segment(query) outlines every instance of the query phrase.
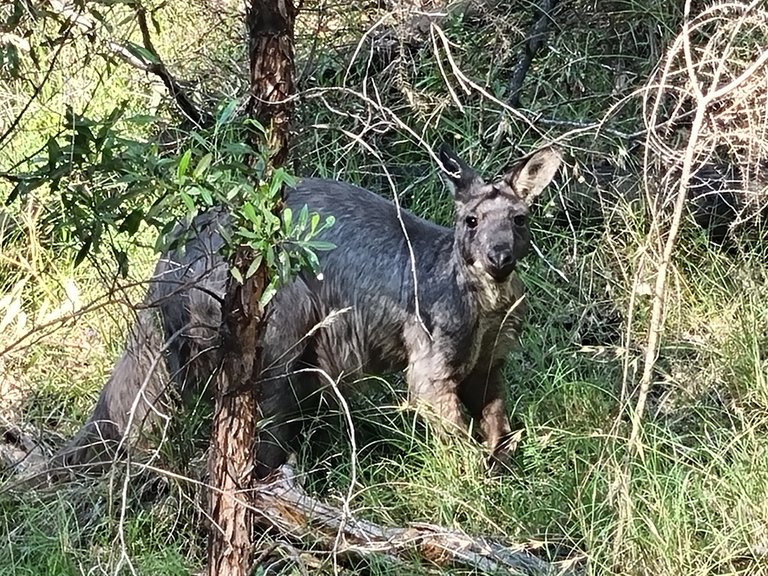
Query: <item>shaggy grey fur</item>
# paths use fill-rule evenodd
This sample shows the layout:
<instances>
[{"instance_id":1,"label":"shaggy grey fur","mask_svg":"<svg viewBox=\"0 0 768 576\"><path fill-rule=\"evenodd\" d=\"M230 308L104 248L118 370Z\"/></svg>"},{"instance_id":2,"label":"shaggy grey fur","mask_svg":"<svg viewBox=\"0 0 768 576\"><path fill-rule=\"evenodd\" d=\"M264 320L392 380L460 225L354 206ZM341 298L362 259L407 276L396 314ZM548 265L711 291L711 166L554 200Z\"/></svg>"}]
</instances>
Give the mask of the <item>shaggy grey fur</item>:
<instances>
[{"instance_id":1,"label":"shaggy grey fur","mask_svg":"<svg viewBox=\"0 0 768 576\"><path fill-rule=\"evenodd\" d=\"M315 402L328 381L366 374L405 370L411 401L427 403L449 428L465 428L464 408L475 421L490 451L503 457L503 440L510 430L505 412L501 368L511 343L517 337L524 312L522 287L514 267L529 251L530 233L527 219L530 204L551 180L560 164L559 154L546 148L524 160L498 181L488 184L447 148L441 149L441 160L454 193L456 218L453 230L423 220L369 191L341 182L307 178L286 192L286 203L296 211L306 204L311 212L335 216L335 224L321 236L337 248L318 254L321 274L302 273L277 293L270 304L263 344L263 372L259 404L262 426L256 456L259 475L282 464L299 425L295 416ZM104 459L127 433L161 413L166 383L171 379L183 387L197 387L215 372L221 297L225 288L226 266L218 254L223 243L219 230L227 221L222 211L212 211L196 218L182 248L167 252L158 262L147 296L123 354L101 394L91 417L74 439L57 455L57 463L70 465Z\"/></svg>"}]
</instances>

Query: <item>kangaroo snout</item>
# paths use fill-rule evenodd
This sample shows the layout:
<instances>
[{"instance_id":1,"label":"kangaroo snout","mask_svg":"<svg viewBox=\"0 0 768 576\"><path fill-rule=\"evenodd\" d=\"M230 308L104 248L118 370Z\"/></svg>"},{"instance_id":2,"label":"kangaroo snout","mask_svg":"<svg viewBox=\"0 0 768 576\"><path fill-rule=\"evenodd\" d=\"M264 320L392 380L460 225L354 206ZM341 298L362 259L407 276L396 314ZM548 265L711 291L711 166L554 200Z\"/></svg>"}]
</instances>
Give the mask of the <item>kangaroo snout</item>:
<instances>
[{"instance_id":1,"label":"kangaroo snout","mask_svg":"<svg viewBox=\"0 0 768 576\"><path fill-rule=\"evenodd\" d=\"M488 273L497 281L504 281L514 271L516 263L516 258L513 248L509 243L495 245L487 252L487 258L489 265Z\"/></svg>"}]
</instances>

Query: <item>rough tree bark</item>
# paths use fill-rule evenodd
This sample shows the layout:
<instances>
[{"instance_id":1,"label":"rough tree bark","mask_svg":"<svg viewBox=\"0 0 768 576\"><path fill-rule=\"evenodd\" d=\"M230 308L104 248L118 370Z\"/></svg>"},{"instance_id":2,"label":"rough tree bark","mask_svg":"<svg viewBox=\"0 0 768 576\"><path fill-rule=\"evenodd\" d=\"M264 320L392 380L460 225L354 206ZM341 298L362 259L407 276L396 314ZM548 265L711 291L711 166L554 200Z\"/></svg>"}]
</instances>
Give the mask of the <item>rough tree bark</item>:
<instances>
[{"instance_id":1,"label":"rough tree bark","mask_svg":"<svg viewBox=\"0 0 768 576\"><path fill-rule=\"evenodd\" d=\"M210 479L213 489L208 493L211 524L208 548L209 576L244 576L252 571L251 542L253 530L253 516L242 502L248 500L244 494L253 484L252 462L258 401L258 378L260 370L260 351L257 346L262 326L263 311L259 303L268 279L268 273L264 264L242 285L230 276L222 311L222 364L215 392L216 403L209 460ZM293 35L296 10L291 0L250 0L247 16L249 37L250 77L251 91L247 112L267 129L266 141L254 133L252 144L258 149L269 151L270 161L267 170L284 164L288 156L291 103L287 100L293 91L294 55ZM244 276L255 256L249 249L242 247L236 250L232 264Z\"/></svg>"},{"instance_id":2,"label":"rough tree bark","mask_svg":"<svg viewBox=\"0 0 768 576\"><path fill-rule=\"evenodd\" d=\"M256 119L267 129L268 139L266 144L271 152L271 166L277 167L285 164L288 155L292 104L288 99L294 91L294 25L297 11L292 0L251 0L247 21L249 33L249 45L251 92L248 110L251 116Z\"/></svg>"}]
</instances>

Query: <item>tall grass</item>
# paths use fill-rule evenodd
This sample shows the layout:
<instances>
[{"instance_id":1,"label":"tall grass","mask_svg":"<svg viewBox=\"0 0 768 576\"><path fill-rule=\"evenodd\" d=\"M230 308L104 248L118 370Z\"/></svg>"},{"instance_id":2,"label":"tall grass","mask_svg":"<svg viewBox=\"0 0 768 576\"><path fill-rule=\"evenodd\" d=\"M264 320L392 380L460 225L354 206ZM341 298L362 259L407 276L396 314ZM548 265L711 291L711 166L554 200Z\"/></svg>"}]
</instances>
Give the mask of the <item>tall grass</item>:
<instances>
[{"instance_id":1,"label":"tall grass","mask_svg":"<svg viewBox=\"0 0 768 576\"><path fill-rule=\"evenodd\" d=\"M403 404L400 379L371 381L351 396L358 451L353 454L341 416L308 424L297 460L308 492L332 501L350 494L354 514L388 525L425 521L506 540L538 544L552 557L582 559L587 574L678 575L768 574L768 296L763 288L768 271L764 258L755 251L730 255L713 249L695 227L686 224L673 266L665 316L666 325L636 452L628 449L630 418L648 326L653 269L641 269L651 229L643 184L643 174L614 175L615 190L602 195L594 184L579 184L577 177L607 158L615 165L639 163L633 144L616 135L640 130L641 99L638 94L680 26L680 3L658 0L653 2L565 3L547 50L536 60L524 87L524 105L547 121L531 125L476 90L462 91L455 71L441 72L431 38L378 69L364 48L347 70L353 46L373 16L328 3L326 11L307 12L299 33L306 95L299 112L295 155L299 173L344 178L391 195L390 177L405 207L445 225L451 221L451 203L419 138L432 146L445 138L476 166L492 174L532 146L558 137L570 156L562 181L536 209L534 237L543 257L531 257L520 271L528 291L529 320L506 369L511 415L520 439L508 474L489 476L480 449L468 440L442 441ZM20 495L0 489L0 574L150 574L189 574L204 564L204 496L196 484L178 477L200 478L207 408L178 423L157 465L165 474L118 465L109 476ZM120 347L129 315L119 302L81 314L0 357L0 384L22 390L2 416L47 431L51 443L71 433L86 415ZM27 282L16 296L30 327L71 297L64 286L74 282L81 311L108 292L112 264L107 257L73 270L64 248L18 214L24 236L2 246L3 295L12 295L16 281ZM504 2L477 19L454 17L439 23L453 44L456 66L499 99L527 27L528 3ZM210 33L223 42L238 31L211 26L202 2L191 12L171 1L159 14L162 31L155 43L170 63L191 76L202 74L180 48L194 46L201 62L223 62L205 81L213 92L225 93L238 84L220 71L242 69L240 47L220 55L210 48ZM11 153L6 146L1 159L14 163L41 144L67 97L61 86L78 84L103 111L125 97L141 113L148 97L144 77L119 66L114 85L95 81L102 68L84 68L77 82L62 70L40 110L33 110ZM302 561L320 574L333 572L322 552L298 560L283 542L269 557L276 573L295 573ZM348 568L348 573L391 574L391 565L375 560ZM148 274L153 250L139 246L135 281ZM310 49L317 26L338 43L335 50ZM0 332L0 351L17 342L18 318ZM602 120L610 130L574 130L572 123ZM414 559L402 568L419 575L432 571ZM380 154L378 159L349 137L354 133ZM373 85L387 110L370 105ZM456 90L462 108L448 95L447 82ZM265 549L275 543L269 533L258 541ZM352 458L357 464L357 482L352 486ZM576 212L592 225L579 228Z\"/></svg>"}]
</instances>

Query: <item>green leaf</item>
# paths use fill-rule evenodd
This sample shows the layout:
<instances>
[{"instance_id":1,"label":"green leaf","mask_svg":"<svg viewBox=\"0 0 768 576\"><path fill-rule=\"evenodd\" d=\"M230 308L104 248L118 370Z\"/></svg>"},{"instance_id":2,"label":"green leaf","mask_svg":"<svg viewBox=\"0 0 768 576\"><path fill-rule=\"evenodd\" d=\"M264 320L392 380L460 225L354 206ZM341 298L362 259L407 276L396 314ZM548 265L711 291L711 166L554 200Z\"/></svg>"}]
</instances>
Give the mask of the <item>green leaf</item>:
<instances>
[{"instance_id":1,"label":"green leaf","mask_svg":"<svg viewBox=\"0 0 768 576\"><path fill-rule=\"evenodd\" d=\"M131 236L136 233L143 219L144 215L142 209L136 209L126 216L120 226L119 231L125 231Z\"/></svg>"},{"instance_id":2,"label":"green leaf","mask_svg":"<svg viewBox=\"0 0 768 576\"><path fill-rule=\"evenodd\" d=\"M200 160L197 165L193 173L193 178L197 179L206 172L210 165L212 160L212 154L209 152L204 155Z\"/></svg>"},{"instance_id":3,"label":"green leaf","mask_svg":"<svg viewBox=\"0 0 768 576\"><path fill-rule=\"evenodd\" d=\"M278 168L273 173L269 188L269 198L275 198L282 188L284 184L293 185L295 181L284 169Z\"/></svg>"},{"instance_id":4,"label":"green leaf","mask_svg":"<svg viewBox=\"0 0 768 576\"><path fill-rule=\"evenodd\" d=\"M250 240L255 240L257 241L261 239L257 234L250 230L242 227L238 228L238 237L243 238Z\"/></svg>"},{"instance_id":5,"label":"green leaf","mask_svg":"<svg viewBox=\"0 0 768 576\"><path fill-rule=\"evenodd\" d=\"M234 186L226 193L225 197L228 202L232 202L235 198L240 192L240 186Z\"/></svg>"},{"instance_id":6,"label":"green leaf","mask_svg":"<svg viewBox=\"0 0 768 576\"><path fill-rule=\"evenodd\" d=\"M262 308L266 307L277 292L277 288L273 279L267 286L264 290L260 298L260 304Z\"/></svg>"},{"instance_id":7,"label":"green leaf","mask_svg":"<svg viewBox=\"0 0 768 576\"><path fill-rule=\"evenodd\" d=\"M192 153L192 149L188 149L182 156L177 167L177 180L180 185L182 184L188 168Z\"/></svg>"},{"instance_id":8,"label":"green leaf","mask_svg":"<svg viewBox=\"0 0 768 576\"><path fill-rule=\"evenodd\" d=\"M25 195L39 187L45 183L45 179L33 177L22 177L16 184L6 200L6 205L10 205L19 195Z\"/></svg>"},{"instance_id":9,"label":"green leaf","mask_svg":"<svg viewBox=\"0 0 768 576\"><path fill-rule=\"evenodd\" d=\"M156 124L158 120L156 116L139 114L126 118L126 122L132 123L140 126L152 124Z\"/></svg>"},{"instance_id":10,"label":"green leaf","mask_svg":"<svg viewBox=\"0 0 768 576\"><path fill-rule=\"evenodd\" d=\"M156 13L155 10L160 9L158 8L164 7L164 3L157 7L150 12L151 18L152 23L156 34L159 35L161 34L161 27L159 22L156 17Z\"/></svg>"},{"instance_id":11,"label":"green leaf","mask_svg":"<svg viewBox=\"0 0 768 576\"><path fill-rule=\"evenodd\" d=\"M244 217L249 221L253 223L257 222L257 217L255 209L253 205L249 201L242 206L241 211Z\"/></svg>"},{"instance_id":12,"label":"green leaf","mask_svg":"<svg viewBox=\"0 0 768 576\"><path fill-rule=\"evenodd\" d=\"M126 278L128 274L129 268L129 261L127 253L123 250L116 250L115 255L118 265L118 271L122 278Z\"/></svg>"},{"instance_id":13,"label":"green leaf","mask_svg":"<svg viewBox=\"0 0 768 576\"><path fill-rule=\"evenodd\" d=\"M266 135L266 131L263 125L259 122L253 118L247 118L244 122L245 125L254 128L262 135Z\"/></svg>"},{"instance_id":14,"label":"green leaf","mask_svg":"<svg viewBox=\"0 0 768 576\"><path fill-rule=\"evenodd\" d=\"M203 199L205 203L209 207L213 205L213 198L211 192L206 188L200 188L200 194Z\"/></svg>"},{"instance_id":15,"label":"green leaf","mask_svg":"<svg viewBox=\"0 0 768 576\"><path fill-rule=\"evenodd\" d=\"M284 226L284 230L289 233L291 229L292 219L292 212L291 208L286 206L282 211L282 215Z\"/></svg>"},{"instance_id":16,"label":"green leaf","mask_svg":"<svg viewBox=\"0 0 768 576\"><path fill-rule=\"evenodd\" d=\"M194 201L187 193L182 191L179 195L182 201L186 208L188 213L194 213L196 208Z\"/></svg>"},{"instance_id":17,"label":"green leaf","mask_svg":"<svg viewBox=\"0 0 768 576\"><path fill-rule=\"evenodd\" d=\"M290 280L291 272L291 266L290 255L286 250L282 250L278 252L278 258L277 273L281 284L286 284Z\"/></svg>"},{"instance_id":18,"label":"green leaf","mask_svg":"<svg viewBox=\"0 0 768 576\"><path fill-rule=\"evenodd\" d=\"M246 273L246 278L249 278L254 275L261 265L263 260L263 256L259 253L260 254L256 254L253 260L250 264Z\"/></svg>"},{"instance_id":19,"label":"green leaf","mask_svg":"<svg viewBox=\"0 0 768 576\"><path fill-rule=\"evenodd\" d=\"M217 127L218 126L225 124L231 119L238 104L238 100L230 100L227 104L222 110L218 117L216 120Z\"/></svg>"},{"instance_id":20,"label":"green leaf","mask_svg":"<svg viewBox=\"0 0 768 576\"><path fill-rule=\"evenodd\" d=\"M224 241L225 245L232 245L232 238L231 229L227 226L218 225L217 228L218 233L219 233Z\"/></svg>"},{"instance_id":21,"label":"green leaf","mask_svg":"<svg viewBox=\"0 0 768 576\"><path fill-rule=\"evenodd\" d=\"M243 278L241 273L240 270L235 267L231 267L233 268L230 268L230 272L234 279L241 284L243 284Z\"/></svg>"},{"instance_id":22,"label":"green leaf","mask_svg":"<svg viewBox=\"0 0 768 576\"><path fill-rule=\"evenodd\" d=\"M313 252L310 251L306 253L306 259L310 269L311 270L316 273L320 269L319 261L317 257Z\"/></svg>"},{"instance_id":23,"label":"green leaf","mask_svg":"<svg viewBox=\"0 0 768 576\"><path fill-rule=\"evenodd\" d=\"M236 143L227 143L221 146L220 150L223 154L228 155L234 156L243 155L251 155L255 153L252 147L244 143L234 142Z\"/></svg>"},{"instance_id":24,"label":"green leaf","mask_svg":"<svg viewBox=\"0 0 768 576\"><path fill-rule=\"evenodd\" d=\"M311 249L322 251L327 251L336 248L336 245L332 243L327 241L314 240L310 240L303 243L305 246Z\"/></svg>"},{"instance_id":25,"label":"green leaf","mask_svg":"<svg viewBox=\"0 0 768 576\"><path fill-rule=\"evenodd\" d=\"M58 162L62 155L62 150L55 138L50 138L47 143L48 159L48 163L49 169L52 169Z\"/></svg>"},{"instance_id":26,"label":"green leaf","mask_svg":"<svg viewBox=\"0 0 768 576\"><path fill-rule=\"evenodd\" d=\"M87 256L90 250L92 243L92 238L90 235L84 242L77 254L75 258L74 265L76 267L80 265Z\"/></svg>"},{"instance_id":27,"label":"green leaf","mask_svg":"<svg viewBox=\"0 0 768 576\"><path fill-rule=\"evenodd\" d=\"M265 223L266 224L265 229L266 227L265 233L270 234L274 233L280 229L281 221L279 217L274 214L270 211L266 211L264 215Z\"/></svg>"},{"instance_id":28,"label":"green leaf","mask_svg":"<svg viewBox=\"0 0 768 576\"><path fill-rule=\"evenodd\" d=\"M142 60L146 63L153 64L159 64L159 59L153 53L142 46L131 42L126 42L125 49L135 57Z\"/></svg>"}]
</instances>

